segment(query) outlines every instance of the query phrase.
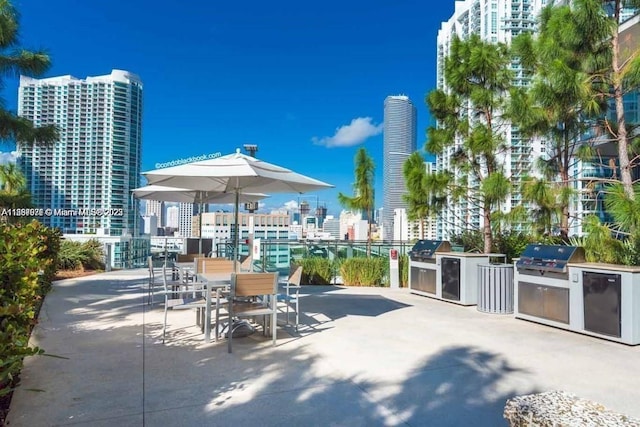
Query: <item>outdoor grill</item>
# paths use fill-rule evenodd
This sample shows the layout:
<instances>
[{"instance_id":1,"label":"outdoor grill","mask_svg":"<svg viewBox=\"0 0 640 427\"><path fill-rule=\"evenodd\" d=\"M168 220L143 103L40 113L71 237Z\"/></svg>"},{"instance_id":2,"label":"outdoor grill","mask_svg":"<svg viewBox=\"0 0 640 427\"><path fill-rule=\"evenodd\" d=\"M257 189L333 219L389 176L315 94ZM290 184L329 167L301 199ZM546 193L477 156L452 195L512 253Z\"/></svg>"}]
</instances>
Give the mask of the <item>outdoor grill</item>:
<instances>
[{"instance_id":1,"label":"outdoor grill","mask_svg":"<svg viewBox=\"0 0 640 427\"><path fill-rule=\"evenodd\" d=\"M527 246L516 263L516 267L520 274L533 275L545 275L551 278L568 279L568 262L577 263L586 261L583 248L579 247L560 245L550 245L532 244Z\"/></svg>"},{"instance_id":2,"label":"outdoor grill","mask_svg":"<svg viewBox=\"0 0 640 427\"><path fill-rule=\"evenodd\" d=\"M434 240L418 240L409 253L410 261L429 262L435 263L435 252L450 252L450 244L448 241Z\"/></svg>"},{"instance_id":3,"label":"outdoor grill","mask_svg":"<svg viewBox=\"0 0 640 427\"><path fill-rule=\"evenodd\" d=\"M538 321L556 326L569 325L571 320L570 311L570 287L568 263L577 263L584 262L585 258L583 248L563 245L547 245L533 244L527 246L516 263L515 285L515 311L516 317L531 320Z\"/></svg>"},{"instance_id":4,"label":"outdoor grill","mask_svg":"<svg viewBox=\"0 0 640 427\"><path fill-rule=\"evenodd\" d=\"M412 292L428 296L432 296L436 294L436 273L439 268L436 264L435 254L438 252L446 252L450 251L450 244L448 241L432 240L419 240L413 247L409 253L409 287Z\"/></svg>"}]
</instances>

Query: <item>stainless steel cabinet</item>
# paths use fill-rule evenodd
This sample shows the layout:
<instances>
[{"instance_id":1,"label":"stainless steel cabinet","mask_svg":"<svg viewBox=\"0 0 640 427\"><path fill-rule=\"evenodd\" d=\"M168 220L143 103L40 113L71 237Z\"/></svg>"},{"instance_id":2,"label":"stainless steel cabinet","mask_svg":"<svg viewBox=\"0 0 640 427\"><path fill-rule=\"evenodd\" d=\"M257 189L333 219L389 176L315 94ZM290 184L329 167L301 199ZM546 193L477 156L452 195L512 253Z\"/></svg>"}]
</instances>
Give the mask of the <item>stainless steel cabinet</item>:
<instances>
[{"instance_id":1,"label":"stainless steel cabinet","mask_svg":"<svg viewBox=\"0 0 640 427\"><path fill-rule=\"evenodd\" d=\"M444 256L441 260L442 298L456 301L460 301L461 277L460 265L461 261L459 258L445 258Z\"/></svg>"},{"instance_id":2,"label":"stainless steel cabinet","mask_svg":"<svg viewBox=\"0 0 640 427\"><path fill-rule=\"evenodd\" d=\"M595 272L583 271L584 325L585 330L615 337L621 337L621 278L620 274L610 274Z\"/></svg>"},{"instance_id":3,"label":"stainless steel cabinet","mask_svg":"<svg viewBox=\"0 0 640 427\"><path fill-rule=\"evenodd\" d=\"M423 268L423 267L412 266L411 269L411 284L410 282L411 289L434 294L436 293L436 270L434 269Z\"/></svg>"},{"instance_id":4,"label":"stainless steel cabinet","mask_svg":"<svg viewBox=\"0 0 640 427\"><path fill-rule=\"evenodd\" d=\"M555 287L526 282L518 282L518 306L521 313L554 321L569 324L569 289Z\"/></svg>"}]
</instances>

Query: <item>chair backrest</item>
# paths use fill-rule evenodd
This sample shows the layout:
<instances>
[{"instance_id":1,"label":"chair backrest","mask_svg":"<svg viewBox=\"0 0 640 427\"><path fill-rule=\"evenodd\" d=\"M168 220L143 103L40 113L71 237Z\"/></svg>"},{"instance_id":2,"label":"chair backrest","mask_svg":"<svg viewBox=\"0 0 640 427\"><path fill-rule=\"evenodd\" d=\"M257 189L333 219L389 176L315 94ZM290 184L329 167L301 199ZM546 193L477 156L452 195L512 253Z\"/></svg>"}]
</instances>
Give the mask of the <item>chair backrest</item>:
<instances>
[{"instance_id":1,"label":"chair backrest","mask_svg":"<svg viewBox=\"0 0 640 427\"><path fill-rule=\"evenodd\" d=\"M229 273L233 272L234 264L233 260L229 260L222 258L198 258L196 268L197 273Z\"/></svg>"},{"instance_id":2,"label":"chair backrest","mask_svg":"<svg viewBox=\"0 0 640 427\"><path fill-rule=\"evenodd\" d=\"M302 266L298 266L288 279L288 284L291 285L296 286L300 286L302 275L303 268Z\"/></svg>"},{"instance_id":3,"label":"chair backrest","mask_svg":"<svg viewBox=\"0 0 640 427\"><path fill-rule=\"evenodd\" d=\"M148 264L149 284L149 291L152 292L151 290L155 283L155 273L154 269L152 256L148 256L147 259Z\"/></svg>"},{"instance_id":4,"label":"chair backrest","mask_svg":"<svg viewBox=\"0 0 640 427\"><path fill-rule=\"evenodd\" d=\"M231 277L231 291L233 296L240 296L244 297L266 295L275 295L278 291L278 273L234 273Z\"/></svg>"},{"instance_id":5,"label":"chair backrest","mask_svg":"<svg viewBox=\"0 0 640 427\"><path fill-rule=\"evenodd\" d=\"M244 261L240 264L240 272L250 272L252 269L253 259L251 255L247 257L246 257Z\"/></svg>"},{"instance_id":6,"label":"chair backrest","mask_svg":"<svg viewBox=\"0 0 640 427\"><path fill-rule=\"evenodd\" d=\"M165 293L165 298L168 298L169 286L169 284L167 278L167 268L166 263L163 263L162 270L162 275L163 289Z\"/></svg>"},{"instance_id":7,"label":"chair backrest","mask_svg":"<svg viewBox=\"0 0 640 427\"><path fill-rule=\"evenodd\" d=\"M199 254L177 254L176 262L190 262L194 261L195 258L199 256Z\"/></svg>"}]
</instances>

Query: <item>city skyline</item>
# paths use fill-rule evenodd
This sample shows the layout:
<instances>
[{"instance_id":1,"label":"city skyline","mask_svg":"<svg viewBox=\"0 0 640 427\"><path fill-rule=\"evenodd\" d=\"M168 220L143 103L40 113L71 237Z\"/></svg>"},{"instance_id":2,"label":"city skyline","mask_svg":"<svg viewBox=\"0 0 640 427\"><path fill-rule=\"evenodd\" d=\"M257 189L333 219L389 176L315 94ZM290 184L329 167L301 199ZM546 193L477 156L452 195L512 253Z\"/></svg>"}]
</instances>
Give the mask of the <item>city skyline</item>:
<instances>
[{"instance_id":1,"label":"city skyline","mask_svg":"<svg viewBox=\"0 0 640 427\"><path fill-rule=\"evenodd\" d=\"M46 47L54 64L44 77L69 74L80 77L107 73L114 68L128 70L140 76L145 85L142 171L151 170L158 163L218 152L227 154L249 142L259 146L258 157L335 185L335 189L318 192L319 200L335 215L341 210L336 197L338 192L352 194L353 158L358 148L364 146L376 162L376 193L382 195L382 138L383 100L389 95L404 93L413 98L419 110L418 148L422 148L429 119L423 99L435 85L435 36L440 23L452 14L454 2L442 5L434 14L428 5L416 2L391 5L381 2L326 3L315 8L288 1L275 7L256 2L249 9L256 12L246 16L247 5L203 5L197 9L163 7L162 3L141 1L130 4L119 0L105 4L77 4L69 0L54 4L36 0L16 5L21 15L21 40L25 47ZM265 210L276 209L299 199L297 194L272 196L264 205ZM10 109L16 101L16 86L8 79L3 95ZM63 34L55 29L59 18L71 23ZM403 31L381 31L382 20ZM5 154L13 148L4 143L0 148ZM376 207L382 206L382 197L377 198Z\"/></svg>"}]
</instances>

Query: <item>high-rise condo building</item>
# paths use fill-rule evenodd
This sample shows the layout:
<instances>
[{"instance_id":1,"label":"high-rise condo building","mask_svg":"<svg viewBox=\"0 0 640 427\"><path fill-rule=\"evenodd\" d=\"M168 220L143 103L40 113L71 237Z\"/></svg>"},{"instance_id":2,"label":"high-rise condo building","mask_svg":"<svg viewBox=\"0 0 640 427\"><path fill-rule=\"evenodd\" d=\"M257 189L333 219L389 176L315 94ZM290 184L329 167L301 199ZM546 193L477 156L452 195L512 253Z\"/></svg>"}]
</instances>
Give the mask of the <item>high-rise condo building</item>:
<instances>
[{"instance_id":1,"label":"high-rise condo building","mask_svg":"<svg viewBox=\"0 0 640 427\"><path fill-rule=\"evenodd\" d=\"M136 228L137 204L131 197L131 190L140 186L143 86L139 76L122 70L112 70L111 74L80 79L68 75L41 79L20 76L18 103L18 114L32 121L36 126L55 125L59 128L59 140L50 146L18 144L19 163L25 175L34 205L39 208L51 209L51 215L40 218L47 225L60 228L64 233L79 234L92 234L98 232L113 235L132 234Z\"/></svg>"},{"instance_id":2,"label":"high-rise condo building","mask_svg":"<svg viewBox=\"0 0 640 427\"><path fill-rule=\"evenodd\" d=\"M179 216L178 231L180 236L185 237L193 237L193 227L194 205L193 203L179 203Z\"/></svg>"},{"instance_id":3,"label":"high-rise condo building","mask_svg":"<svg viewBox=\"0 0 640 427\"><path fill-rule=\"evenodd\" d=\"M164 202L160 201L152 200L146 200L145 215L149 216L154 215L157 219L157 226L161 227L165 226L165 222L166 220L163 214L165 209Z\"/></svg>"},{"instance_id":4,"label":"high-rise condo building","mask_svg":"<svg viewBox=\"0 0 640 427\"><path fill-rule=\"evenodd\" d=\"M178 229L180 224L180 207L173 205L166 208L166 219L165 226L169 228Z\"/></svg>"},{"instance_id":5,"label":"high-rise condo building","mask_svg":"<svg viewBox=\"0 0 640 427\"><path fill-rule=\"evenodd\" d=\"M403 165L407 158L416 150L417 132L417 117L416 108L408 97L402 96L388 96L384 102L383 164L383 212L382 216L383 240L393 240L393 232L394 213L396 209L407 208L407 204L403 200L403 195L407 192L403 174Z\"/></svg>"}]
</instances>

